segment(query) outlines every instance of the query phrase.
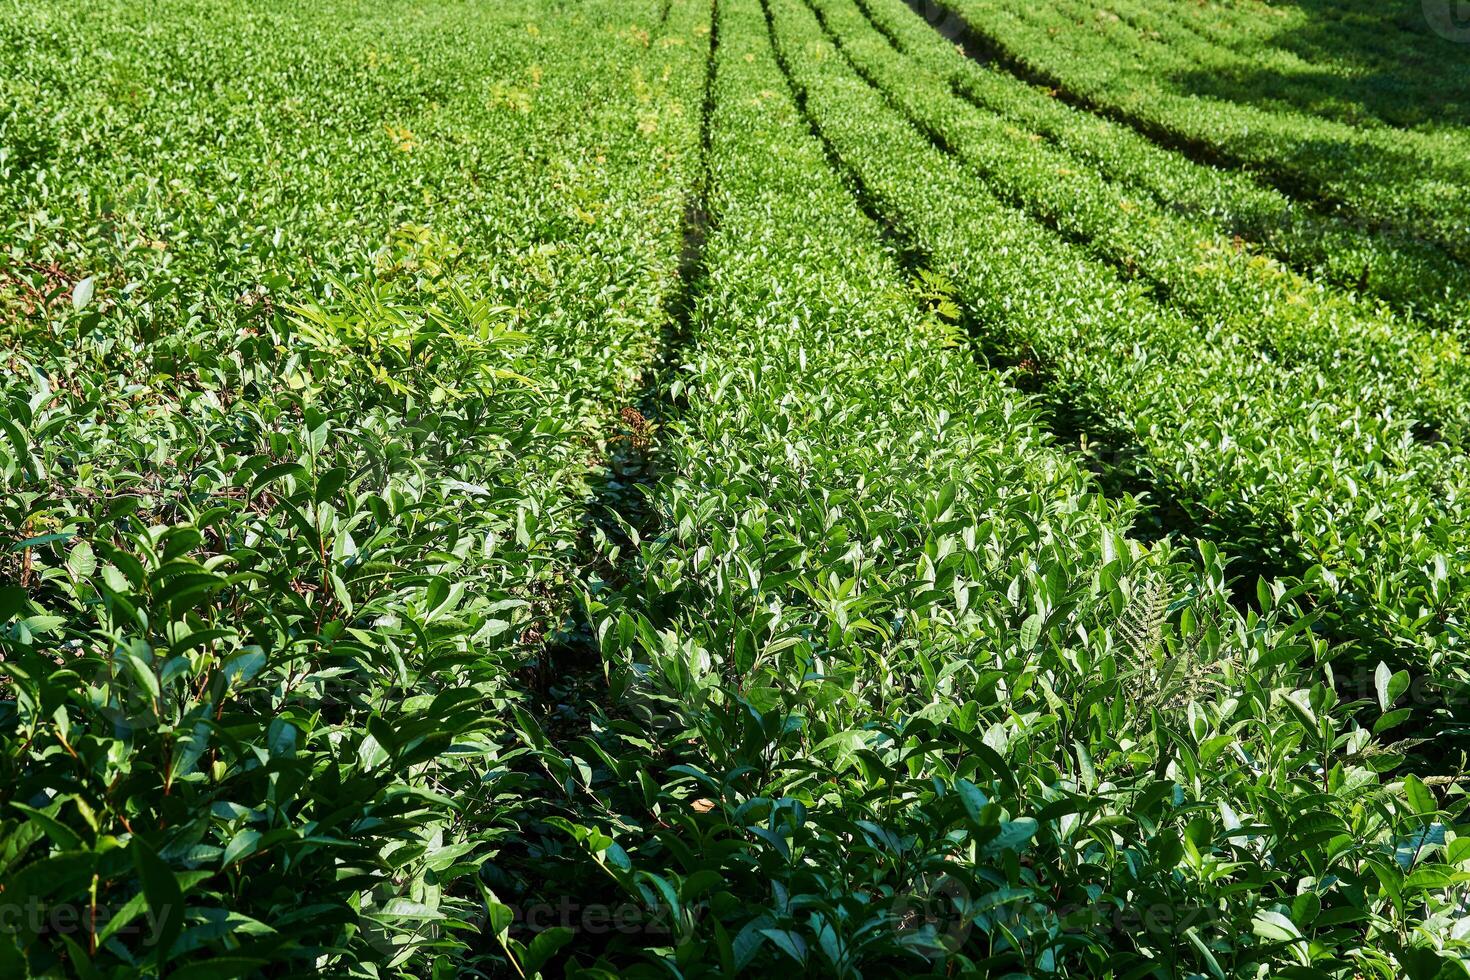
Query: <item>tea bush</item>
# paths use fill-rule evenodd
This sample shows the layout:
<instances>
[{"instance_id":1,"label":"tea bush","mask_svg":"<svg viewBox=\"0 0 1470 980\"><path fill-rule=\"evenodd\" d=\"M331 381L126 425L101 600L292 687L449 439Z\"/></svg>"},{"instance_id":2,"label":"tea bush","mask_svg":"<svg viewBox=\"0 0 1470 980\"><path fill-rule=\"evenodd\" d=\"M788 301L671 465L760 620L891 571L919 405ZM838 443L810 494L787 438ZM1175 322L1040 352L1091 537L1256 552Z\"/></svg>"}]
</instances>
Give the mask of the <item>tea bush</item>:
<instances>
[{"instance_id":1,"label":"tea bush","mask_svg":"<svg viewBox=\"0 0 1470 980\"><path fill-rule=\"evenodd\" d=\"M0 246L0 405L0 961L6 976L720 976L781 970L828 976L1451 977L1466 973L1463 705L1467 576L1462 265L1443 234L1454 211L1396 169L1356 170L1383 136L1347 108L1245 99L1219 111L1275 125L1211 151L1275 177L1212 169L1154 136L1174 115L1143 123L1074 62L1100 50L1088 31L1044 32L1073 14L953 0L973 26L1079 79L1069 105L968 57L895 0L738 0L402 5L172 0L153 6L16 3L0 14ZM1105 29L1171 52L1121 78L1159 79L1187 61L1240 73L1254 14L1129 0ZM1270 142L1307 112L1311 127L1365 149L1342 169ZM1423 237L1346 218L1380 201L1424 219ZM1457 132L1415 136L1452 180Z\"/></svg>"}]
</instances>

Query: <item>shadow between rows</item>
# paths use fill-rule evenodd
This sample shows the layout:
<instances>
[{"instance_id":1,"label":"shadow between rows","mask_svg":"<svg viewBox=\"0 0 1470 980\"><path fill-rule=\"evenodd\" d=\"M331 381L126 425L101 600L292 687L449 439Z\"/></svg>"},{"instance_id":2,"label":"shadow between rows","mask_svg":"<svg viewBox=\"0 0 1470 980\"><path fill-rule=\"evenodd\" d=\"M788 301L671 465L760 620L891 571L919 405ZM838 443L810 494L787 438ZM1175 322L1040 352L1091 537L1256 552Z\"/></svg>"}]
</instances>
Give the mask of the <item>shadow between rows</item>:
<instances>
[{"instance_id":1,"label":"shadow between rows","mask_svg":"<svg viewBox=\"0 0 1470 980\"><path fill-rule=\"evenodd\" d=\"M1177 308L1196 320L1210 317L1211 311L1191 301L1179 299L1170 283L1099 245L1094 236L1065 226L1054 214L1038 206L1021 192L995 186L987 182L987 189L1004 204L1044 227L1063 241L1080 249L1090 258L1112 269L1121 279L1138 285L1149 300L1158 306ZM819 5L807 0L807 5L818 21L829 40L851 70L879 95L894 113L902 118L937 150L986 182L989 174L983 161L960 150L938 129L915 116L875 78L873 73L850 55L844 40L831 26ZM1443 442L1444 419L1432 416L1418 420L1411 431L1415 439L1424 443ZM1281 359L1281 352L1269 334L1255 339L1255 351L1273 359Z\"/></svg>"},{"instance_id":2,"label":"shadow between rows","mask_svg":"<svg viewBox=\"0 0 1470 980\"><path fill-rule=\"evenodd\" d=\"M1264 33L1255 51L1281 50L1297 57L1308 70L1291 72L1265 67L1258 58L1243 72L1222 72L1202 69L1178 73L1171 80L1182 94L1192 94L1268 108L1284 104L1297 111L1332 117L1351 124L1368 119L1402 129L1470 125L1470 20L1460 13L1454 0L1392 0L1370 3L1359 0L1294 0L1297 22ZM1187 14L1176 18L1189 30ZM1215 43L1202 35L1203 43Z\"/></svg>"},{"instance_id":3,"label":"shadow between rows","mask_svg":"<svg viewBox=\"0 0 1470 980\"><path fill-rule=\"evenodd\" d=\"M658 448L661 427L679 415L682 399L672 392L695 334L694 320L708 280L704 249L713 224L709 206L712 176L710 158L715 66L718 48L717 0L710 0L711 25L700 117L696 171L681 212L678 263L673 283L662 302L663 317L656 348L633 403L622 408L605 445L605 457L589 479L591 501L585 512L579 543L582 584L594 598L603 593L633 589L641 576L637 545L626 529L631 528L641 537L657 529L658 518L651 504L651 493L662 477ZM568 671L587 674L600 684L602 658L593 623L580 604L550 639L542 667L557 670L565 683ZM545 691L549 675L539 686ZM609 546L617 552L609 559Z\"/></svg>"},{"instance_id":4,"label":"shadow between rows","mask_svg":"<svg viewBox=\"0 0 1470 980\"><path fill-rule=\"evenodd\" d=\"M530 847L517 840L505 849L496 865L516 871L496 874L488 884L509 896L523 891L532 908L550 911L590 909L629 910L643 914L609 875L589 876L587 856L556 821L603 826L609 818L622 825L624 838L643 837L628 824L642 809L639 784L623 785L597 757L602 750L617 754L616 735L609 739L597 719L627 722L625 710L613 701L591 612L578 598L552 627L528 680L529 707L547 742L513 764L544 788L521 816L544 840L564 843ZM695 316L707 282L705 244L713 224L709 210L711 122L718 37L718 0L709 0L711 18L695 172L682 204L677 270L661 305L664 316L656 347L633 402L620 410L595 471L588 478L589 493L567 590L585 589L590 599L641 591L640 550L627 528L644 537L658 532L652 492L663 477L658 447L660 426L679 415L680 401L670 391L696 333ZM593 956L619 942L639 943L656 934L640 927L627 937L615 929L587 933L579 953ZM528 919L511 923L512 934L529 943L547 928ZM573 786L571 777L556 774L556 766L581 770L593 797ZM488 930L477 938L484 952L498 954L497 941ZM552 953L551 965L565 966L566 951ZM660 611L650 607L643 612L657 620ZM676 604L678 596L664 596L658 601Z\"/></svg>"},{"instance_id":5,"label":"shadow between rows","mask_svg":"<svg viewBox=\"0 0 1470 980\"><path fill-rule=\"evenodd\" d=\"M1424 234L1422 225L1391 217L1365 214L1328 195L1318 181L1277 168L1263 168L1211 141L1188 136L1145 117L1078 92L1056 74L1033 65L1007 48L1000 40L969 21L942 0L904 0L913 12L948 40L956 43L965 56L988 69L1004 71L1022 82L1044 90L1064 104L1127 127L1154 144L1204 166L1242 172L1298 203L1317 219L1329 223L1346 217L1370 233L1438 252L1454 263L1464 265L1467 258L1460 245ZM1371 159L1359 160L1366 151L1362 147L1320 138L1301 140L1295 154L1302 159L1338 159L1346 169L1368 173L1401 172L1416 179L1422 178L1423 162L1408 154L1396 154L1374 151ZM1244 234L1253 229L1237 229Z\"/></svg>"},{"instance_id":6,"label":"shadow between rows","mask_svg":"<svg viewBox=\"0 0 1470 980\"><path fill-rule=\"evenodd\" d=\"M1003 372L1012 386L1037 400L1044 410L1047 427L1059 444L1079 459L1093 474L1103 492L1111 496L1131 495L1145 499L1146 504L1132 535L1151 544L1170 536L1213 539L1209 523L1192 515L1179 501L1188 498L1149 470L1146 456L1131 435L1088 406L1085 399L1065 394L1065 384L1053 374L1030 344L1001 324L984 320L965 302L960 302L959 325L974 342L972 349L979 363L987 369ZM796 83L775 36L774 25L767 10L767 20L777 58L797 106L812 135L822 147L831 168L845 179L857 204L908 276L934 269L936 257L926 252L901 215L889 213L858 171L842 157L809 109L806 92ZM1235 567L1245 574L1277 572L1277 562L1262 559L1254 564L1244 554ZM905 120L928 139L932 135L904 115ZM952 151L939 140L935 147L946 154ZM1279 528L1268 531L1270 536L1280 535Z\"/></svg>"},{"instance_id":7,"label":"shadow between rows","mask_svg":"<svg viewBox=\"0 0 1470 980\"><path fill-rule=\"evenodd\" d=\"M1136 539L1154 544L1167 538L1210 540L1232 556L1231 601L1242 614L1256 608L1256 581L1301 578L1312 565L1283 542L1290 542L1291 529L1285 521L1246 521L1215 512L1191 492L1155 469L1134 434L1114 424L1083 392L1070 390L1066 381L1053 374L1023 339L1001 323L988 322L962 302L960 325L973 340L975 357L985 368L1003 371L1009 384L1036 399L1043 412L1045 425L1061 445L1092 473L1102 494L1117 498L1127 493L1145 502L1130 533ZM806 92L795 80L777 36L768 4L762 3L773 50L800 114L835 172L841 176L884 244L892 250L904 271L912 275L933 267L933 257L925 252L901 215L889 213L855 168L848 164L822 129L808 103ZM1343 649L1334 661L1338 686L1345 697L1363 686L1359 683L1381 660L1394 669L1414 669L1387 640L1358 625L1353 606L1326 595L1305 596L1309 612L1317 602L1326 606L1315 630ZM1434 690L1424 697L1426 709L1438 709L1434 726L1447 742L1436 747L1424 771L1429 771L1468 735L1451 717L1461 697L1450 690Z\"/></svg>"}]
</instances>

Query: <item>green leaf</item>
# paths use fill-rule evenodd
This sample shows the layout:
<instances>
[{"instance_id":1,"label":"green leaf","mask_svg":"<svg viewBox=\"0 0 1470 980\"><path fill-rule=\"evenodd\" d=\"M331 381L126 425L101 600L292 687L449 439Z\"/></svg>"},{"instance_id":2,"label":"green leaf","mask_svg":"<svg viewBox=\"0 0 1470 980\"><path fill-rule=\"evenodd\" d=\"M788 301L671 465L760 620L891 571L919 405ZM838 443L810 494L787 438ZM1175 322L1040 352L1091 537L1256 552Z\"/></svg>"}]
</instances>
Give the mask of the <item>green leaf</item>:
<instances>
[{"instance_id":1,"label":"green leaf","mask_svg":"<svg viewBox=\"0 0 1470 980\"><path fill-rule=\"evenodd\" d=\"M261 833L252 829L243 829L234 836L226 847L222 859L222 866L227 867L237 861L247 857L254 852L262 837Z\"/></svg>"},{"instance_id":2,"label":"green leaf","mask_svg":"<svg viewBox=\"0 0 1470 980\"><path fill-rule=\"evenodd\" d=\"M30 806L12 801L11 805L25 814L38 825L59 851L83 850L83 842L76 834L53 816Z\"/></svg>"},{"instance_id":3,"label":"green leaf","mask_svg":"<svg viewBox=\"0 0 1470 980\"><path fill-rule=\"evenodd\" d=\"M173 871L141 837L134 837L128 848L139 876L153 918L156 941L152 955L160 967L167 961L168 954L181 932L186 910L183 894Z\"/></svg>"},{"instance_id":4,"label":"green leaf","mask_svg":"<svg viewBox=\"0 0 1470 980\"><path fill-rule=\"evenodd\" d=\"M130 899L107 920L106 925L97 933L97 942L99 946L103 945L115 934L134 920L143 910L147 905L147 896L141 891Z\"/></svg>"},{"instance_id":5,"label":"green leaf","mask_svg":"<svg viewBox=\"0 0 1470 980\"><path fill-rule=\"evenodd\" d=\"M1297 715L1299 719L1310 731L1315 732L1318 728L1318 722L1316 714L1310 704L1308 691L1301 690L1290 692L1284 695L1283 699L1288 707Z\"/></svg>"},{"instance_id":6,"label":"green leaf","mask_svg":"<svg viewBox=\"0 0 1470 980\"><path fill-rule=\"evenodd\" d=\"M553 926L538 932L527 946L522 958L522 968L528 978L538 975L545 964L554 954L572 940L574 933L569 927Z\"/></svg>"},{"instance_id":7,"label":"green leaf","mask_svg":"<svg viewBox=\"0 0 1470 980\"><path fill-rule=\"evenodd\" d=\"M1391 710L1383 714L1374 722L1373 733L1378 734L1396 727L1402 724L1412 716L1412 708L1400 708Z\"/></svg>"},{"instance_id":8,"label":"green leaf","mask_svg":"<svg viewBox=\"0 0 1470 980\"><path fill-rule=\"evenodd\" d=\"M1389 684L1392 674L1386 663L1380 661L1375 669L1375 686L1380 710L1387 713L1393 702L1389 695Z\"/></svg>"},{"instance_id":9,"label":"green leaf","mask_svg":"<svg viewBox=\"0 0 1470 980\"><path fill-rule=\"evenodd\" d=\"M1011 850L1020 851L1035 835L1038 829L1038 821L1029 817L1023 817L1013 820L999 822L1000 833L985 845L986 851Z\"/></svg>"},{"instance_id":10,"label":"green leaf","mask_svg":"<svg viewBox=\"0 0 1470 980\"><path fill-rule=\"evenodd\" d=\"M1301 935L1295 924L1283 914L1270 910L1261 910L1256 913L1252 924L1254 934L1269 941L1278 942L1290 942L1300 939Z\"/></svg>"},{"instance_id":11,"label":"green leaf","mask_svg":"<svg viewBox=\"0 0 1470 980\"><path fill-rule=\"evenodd\" d=\"M971 781L962 778L956 781L955 788L968 815L978 825L982 824L982 811L988 805L988 801L983 793Z\"/></svg>"},{"instance_id":12,"label":"green leaf","mask_svg":"<svg viewBox=\"0 0 1470 980\"><path fill-rule=\"evenodd\" d=\"M91 547L86 541L77 541L68 552L67 559L67 568L77 580L84 580L90 578L96 570L97 562Z\"/></svg>"},{"instance_id":13,"label":"green leaf","mask_svg":"<svg viewBox=\"0 0 1470 980\"><path fill-rule=\"evenodd\" d=\"M1434 814L1438 809L1433 793L1418 776L1411 773L1405 776L1403 782L1405 792L1408 802L1416 815L1423 816Z\"/></svg>"},{"instance_id":14,"label":"green leaf","mask_svg":"<svg viewBox=\"0 0 1470 980\"><path fill-rule=\"evenodd\" d=\"M82 310L90 303L93 297L96 280L96 276L89 276L78 281L73 287L71 294L72 307L76 310Z\"/></svg>"},{"instance_id":15,"label":"green leaf","mask_svg":"<svg viewBox=\"0 0 1470 980\"><path fill-rule=\"evenodd\" d=\"M24 613L29 603L29 597L26 590L18 586L0 587L0 624L5 623L19 615Z\"/></svg>"},{"instance_id":16,"label":"green leaf","mask_svg":"<svg viewBox=\"0 0 1470 980\"><path fill-rule=\"evenodd\" d=\"M261 472L252 482L248 495L252 498L265 486L289 476L298 477L306 474L306 469L299 463L290 462L272 465Z\"/></svg>"},{"instance_id":17,"label":"green leaf","mask_svg":"<svg viewBox=\"0 0 1470 980\"><path fill-rule=\"evenodd\" d=\"M1035 648L1039 640L1045 619L1039 614L1031 614L1023 623L1020 633L1019 645L1022 651L1029 651Z\"/></svg>"},{"instance_id":18,"label":"green leaf","mask_svg":"<svg viewBox=\"0 0 1470 980\"><path fill-rule=\"evenodd\" d=\"M268 747L271 755L278 758L290 757L295 751L297 732L295 727L288 721L283 718L276 718L271 721L268 729L267 738Z\"/></svg>"},{"instance_id":19,"label":"green leaf","mask_svg":"<svg viewBox=\"0 0 1470 980\"><path fill-rule=\"evenodd\" d=\"M807 946L803 937L793 930L770 928L759 929L761 935L769 939L788 956L799 964L805 965L807 960Z\"/></svg>"},{"instance_id":20,"label":"green leaf","mask_svg":"<svg viewBox=\"0 0 1470 980\"><path fill-rule=\"evenodd\" d=\"M1257 912L1252 922L1252 929L1254 934L1268 941L1288 944L1292 954L1303 966L1310 965L1310 960L1305 941L1294 923L1286 916L1274 910L1262 910Z\"/></svg>"},{"instance_id":21,"label":"green leaf","mask_svg":"<svg viewBox=\"0 0 1470 980\"><path fill-rule=\"evenodd\" d=\"M161 697L161 690L159 681L151 666L139 655L131 652L124 653L131 674L138 680L144 691L156 701Z\"/></svg>"}]
</instances>

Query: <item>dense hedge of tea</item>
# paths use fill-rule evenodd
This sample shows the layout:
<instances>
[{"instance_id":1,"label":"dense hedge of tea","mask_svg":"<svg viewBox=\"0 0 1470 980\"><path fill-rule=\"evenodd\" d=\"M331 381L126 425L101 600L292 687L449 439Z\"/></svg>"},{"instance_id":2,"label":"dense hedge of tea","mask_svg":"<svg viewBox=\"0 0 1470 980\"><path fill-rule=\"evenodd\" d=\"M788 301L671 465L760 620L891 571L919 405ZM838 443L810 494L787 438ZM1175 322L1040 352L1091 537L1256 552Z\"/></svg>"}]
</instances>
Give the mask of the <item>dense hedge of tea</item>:
<instances>
[{"instance_id":1,"label":"dense hedge of tea","mask_svg":"<svg viewBox=\"0 0 1470 980\"><path fill-rule=\"evenodd\" d=\"M1078 0L1039 5L1000 0L944 0L936 5L959 15L1000 56L1072 100L1132 125L1170 144L1226 166L1251 169L1294 196L1349 215L1365 225L1425 238L1462 261L1470 256L1465 247L1466 204L1459 190L1467 180L1467 137L1460 126L1393 125L1371 119L1362 106L1379 103L1421 114L1434 112L1410 87L1394 88L1347 111L1345 120L1319 110L1252 96L1233 85L1231 73L1193 61L1151 28L1138 29L1127 1L1118 5L1128 15ZM1451 77L1464 72L1463 38L1420 35L1419 64L1450 64ZM1289 82L1274 77L1268 64L1250 58L1252 74L1274 93L1289 89ZM1395 17L1409 14L1417 5L1394 2L1375 15L1387 32ZM1417 67L1420 82L1441 82L1442 73ZM1423 4L1424 22L1436 16L1436 3Z\"/></svg>"},{"instance_id":2,"label":"dense hedge of tea","mask_svg":"<svg viewBox=\"0 0 1470 980\"><path fill-rule=\"evenodd\" d=\"M245 973L272 964L300 971L417 971L465 946L483 897L477 871L518 833L522 740L514 715L571 603L603 441L650 366L678 268L681 205L696 169L704 37L697 9L660 24L657 6L591 5L555 14L532 4L373 10L352 4L240 7L206 3L5 14L7 106L22 152L6 154L3 431L4 617L3 865L6 974L55 971Z\"/></svg>"},{"instance_id":3,"label":"dense hedge of tea","mask_svg":"<svg viewBox=\"0 0 1470 980\"><path fill-rule=\"evenodd\" d=\"M21 1L0 12L0 332L7 368L0 397L0 962L6 975L711 976L791 970L814 975L1455 977L1470 957L1462 774L1470 557L1462 263L1440 186L1459 187L1461 130L1420 125L1412 137L1434 174L1370 167L1389 127L1411 125L1413 80L1368 92L1342 71L1313 88L1305 64L1369 44L1361 17L1324 14L1320 34L1285 47L1257 5L1119 2L1096 30L1075 24L1085 5L946 0L969 42L987 38L1008 56L985 67L896 0L681 0L472 3L48 4ZM1199 116L1173 88L1188 65L1238 86ZM1269 47L1271 69L1296 80L1270 100L1251 87L1247 59ZM1341 160L1283 147L1287 131L1342 141ZM1018 75L1049 73L1070 87L1048 95Z\"/></svg>"}]
</instances>

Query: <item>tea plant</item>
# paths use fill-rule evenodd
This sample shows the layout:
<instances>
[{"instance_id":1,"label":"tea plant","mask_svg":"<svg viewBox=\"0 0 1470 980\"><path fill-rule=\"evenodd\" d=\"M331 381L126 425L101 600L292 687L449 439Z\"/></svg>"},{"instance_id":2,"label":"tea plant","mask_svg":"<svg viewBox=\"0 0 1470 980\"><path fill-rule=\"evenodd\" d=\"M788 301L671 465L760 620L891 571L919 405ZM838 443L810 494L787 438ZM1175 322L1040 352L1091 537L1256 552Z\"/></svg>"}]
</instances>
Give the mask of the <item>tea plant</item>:
<instances>
[{"instance_id":1,"label":"tea plant","mask_svg":"<svg viewBox=\"0 0 1470 980\"><path fill-rule=\"evenodd\" d=\"M1180 507L1180 528L1225 540L1257 565L1298 572L1332 635L1365 644L1369 657L1433 672L1440 683L1458 687L1464 668L1463 598L1466 551L1455 512L1463 500L1461 453L1444 443L1417 439L1413 419L1376 405L1374 374L1289 362L1223 321L1193 318L1176 306L1159 303L1143 289L976 184L959 162L933 145L848 66L810 9L777 2L777 37L813 120L878 210L917 248L954 279L990 356L1028 365L1060 414L1104 443L1110 468Z\"/></svg>"},{"instance_id":2,"label":"tea plant","mask_svg":"<svg viewBox=\"0 0 1470 980\"><path fill-rule=\"evenodd\" d=\"M519 707L542 695L531 683L567 614L602 435L647 368L679 246L677 207L689 178L698 91L681 64L698 50L697 19L668 24L674 43L651 47L627 39L638 24L611 6L534 25L532 7L479 14L480 39L467 50L451 40L449 10L385 43L368 11L174 12L176 33L134 32L139 11L106 10L86 37L159 56L139 85L173 92L173 102L125 101L92 120L55 120L55 155L31 159L8 236L4 476L4 813L0 815L6 919L0 950L8 973L440 973L479 933L485 903L478 873L517 832L527 781ZM80 110L99 81L53 52L19 73ZM488 67L537 90L539 113L502 108L486 98ZM125 175L150 155L179 162L170 182ZM588 32L618 46L589 71ZM229 134L213 152L198 136L216 124ZM177 144L144 142L148 121ZM532 970L544 943L518 957Z\"/></svg>"},{"instance_id":3,"label":"tea plant","mask_svg":"<svg viewBox=\"0 0 1470 980\"><path fill-rule=\"evenodd\" d=\"M1468 257L1461 237L1466 212L1453 189L1465 181L1465 134L1456 128L1428 130L1354 124L1295 108L1263 105L1164 81L1182 75L1168 45L1140 34L1109 8L1070 2L1042 6L980 0L945 0L942 6L957 13L1015 67L1081 105L1119 119L1161 141L1226 166L1246 167L1268 176L1279 189L1332 210L1343 209L1365 225L1428 239L1462 262ZM1456 41L1434 36L1423 43L1441 59L1461 61Z\"/></svg>"},{"instance_id":4,"label":"tea plant","mask_svg":"<svg viewBox=\"0 0 1470 980\"><path fill-rule=\"evenodd\" d=\"M1463 743L1467 576L1463 280L1456 249L1344 218L1371 200L1408 214L1429 186L1392 167L1363 171L1382 134L1346 108L1245 98L1219 112L1275 125L1218 150L1261 166L1286 192L1150 143L1103 86L1066 105L966 56L894 0L673 0L376 6L188 0L155 7L18 3L0 13L0 247L0 527L0 963L6 976L718 976L786 970L822 976L1453 977L1470 965ZM1170 51L1120 77L1148 80L1187 63L1236 72L1263 29L1258 14L1127 0L1103 35ZM1001 0L953 0L982 29L1050 55L1070 78L1097 41L1045 33L1077 10L1016 11ZM1360 150L1340 172L1270 142L1305 115ZM1450 180L1457 132L1415 135ZM1454 207L1426 210L1424 239L1441 237ZM1271 62L1295 72L1309 44Z\"/></svg>"}]
</instances>

